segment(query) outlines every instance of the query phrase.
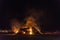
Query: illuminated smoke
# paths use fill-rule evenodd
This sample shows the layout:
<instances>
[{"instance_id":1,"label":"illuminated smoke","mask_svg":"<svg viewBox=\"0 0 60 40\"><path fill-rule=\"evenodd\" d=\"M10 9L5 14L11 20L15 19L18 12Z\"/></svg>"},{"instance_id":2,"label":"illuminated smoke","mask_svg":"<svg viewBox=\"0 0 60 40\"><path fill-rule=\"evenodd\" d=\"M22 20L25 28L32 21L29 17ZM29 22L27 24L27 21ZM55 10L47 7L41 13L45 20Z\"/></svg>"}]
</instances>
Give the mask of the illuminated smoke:
<instances>
[{"instance_id":1,"label":"illuminated smoke","mask_svg":"<svg viewBox=\"0 0 60 40\"><path fill-rule=\"evenodd\" d=\"M26 11L26 15L27 17L26 18L30 16L34 17L35 19L35 21L39 19L40 17L44 15L43 12L43 10L33 8L29 9L29 7Z\"/></svg>"}]
</instances>

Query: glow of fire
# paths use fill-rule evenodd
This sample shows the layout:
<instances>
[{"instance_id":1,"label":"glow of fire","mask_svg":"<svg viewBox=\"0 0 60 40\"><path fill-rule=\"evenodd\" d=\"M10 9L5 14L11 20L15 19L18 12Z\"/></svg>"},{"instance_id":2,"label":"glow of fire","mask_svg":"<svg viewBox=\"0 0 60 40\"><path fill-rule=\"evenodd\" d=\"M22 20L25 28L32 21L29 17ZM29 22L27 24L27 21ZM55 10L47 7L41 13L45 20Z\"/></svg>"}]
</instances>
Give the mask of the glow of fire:
<instances>
[{"instance_id":1,"label":"glow of fire","mask_svg":"<svg viewBox=\"0 0 60 40\"><path fill-rule=\"evenodd\" d=\"M26 32L22 31L23 34L26 34Z\"/></svg>"},{"instance_id":2,"label":"glow of fire","mask_svg":"<svg viewBox=\"0 0 60 40\"><path fill-rule=\"evenodd\" d=\"M28 17L26 21L25 27L32 27L36 29L40 34L44 34L41 32L41 30L37 24L36 22L35 24L35 19L32 17Z\"/></svg>"},{"instance_id":3,"label":"glow of fire","mask_svg":"<svg viewBox=\"0 0 60 40\"><path fill-rule=\"evenodd\" d=\"M17 34L20 30L20 24L17 22L13 24L12 27L12 31Z\"/></svg>"},{"instance_id":4,"label":"glow of fire","mask_svg":"<svg viewBox=\"0 0 60 40\"><path fill-rule=\"evenodd\" d=\"M29 28L29 33L30 35L34 34L33 29L32 31L32 27L36 29L40 34L55 34L53 33L47 32L43 33L41 32L41 28L38 27L40 26L36 24L38 23L36 23L34 18L32 17L28 17L26 20L26 24L23 25L23 28ZM12 31L17 34L19 32L20 28L20 23L18 22L14 22L12 26ZM26 32L23 32L23 34L26 34Z\"/></svg>"},{"instance_id":5,"label":"glow of fire","mask_svg":"<svg viewBox=\"0 0 60 40\"><path fill-rule=\"evenodd\" d=\"M32 27L30 27L29 30L29 34L32 35L33 33Z\"/></svg>"},{"instance_id":6,"label":"glow of fire","mask_svg":"<svg viewBox=\"0 0 60 40\"><path fill-rule=\"evenodd\" d=\"M14 34L15 33L16 33L20 32L18 31L19 29L14 26L13 29Z\"/></svg>"}]
</instances>

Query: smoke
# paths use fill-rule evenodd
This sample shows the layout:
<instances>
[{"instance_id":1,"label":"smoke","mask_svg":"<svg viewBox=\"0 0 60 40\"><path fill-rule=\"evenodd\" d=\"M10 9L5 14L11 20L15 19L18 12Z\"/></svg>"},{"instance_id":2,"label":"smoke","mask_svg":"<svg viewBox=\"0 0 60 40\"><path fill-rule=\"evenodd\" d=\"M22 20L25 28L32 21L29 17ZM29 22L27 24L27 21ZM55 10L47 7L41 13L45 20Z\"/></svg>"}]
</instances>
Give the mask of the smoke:
<instances>
[{"instance_id":1,"label":"smoke","mask_svg":"<svg viewBox=\"0 0 60 40\"><path fill-rule=\"evenodd\" d=\"M38 9L34 8L30 8L32 9L27 9L26 12L27 13L26 16L31 16L35 18L37 21L42 15L43 17L43 10Z\"/></svg>"}]
</instances>

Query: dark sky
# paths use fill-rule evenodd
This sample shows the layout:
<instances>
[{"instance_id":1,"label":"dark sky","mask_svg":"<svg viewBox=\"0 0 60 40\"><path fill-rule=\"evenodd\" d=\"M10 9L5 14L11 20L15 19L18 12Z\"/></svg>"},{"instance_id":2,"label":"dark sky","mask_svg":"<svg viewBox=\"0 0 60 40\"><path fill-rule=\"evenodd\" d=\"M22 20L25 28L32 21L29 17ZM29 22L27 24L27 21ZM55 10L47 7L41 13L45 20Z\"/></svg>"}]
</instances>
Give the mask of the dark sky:
<instances>
[{"instance_id":1,"label":"dark sky","mask_svg":"<svg viewBox=\"0 0 60 40\"><path fill-rule=\"evenodd\" d=\"M48 1L40 0L41 1L35 0L37 1L33 0L27 0L29 1L25 0L19 0L21 1L15 0L0 0L0 24L1 28L10 28L8 27L9 25L9 21L14 18L16 18L21 21L26 17L26 12L24 12L28 9L33 8L41 10L43 10L44 14L43 12L44 16L41 17L41 24L45 25L44 24L47 26L41 28L43 28L43 29L51 31L60 30L60 1L58 0L46 0ZM43 20L43 21L42 22L42 20Z\"/></svg>"}]
</instances>

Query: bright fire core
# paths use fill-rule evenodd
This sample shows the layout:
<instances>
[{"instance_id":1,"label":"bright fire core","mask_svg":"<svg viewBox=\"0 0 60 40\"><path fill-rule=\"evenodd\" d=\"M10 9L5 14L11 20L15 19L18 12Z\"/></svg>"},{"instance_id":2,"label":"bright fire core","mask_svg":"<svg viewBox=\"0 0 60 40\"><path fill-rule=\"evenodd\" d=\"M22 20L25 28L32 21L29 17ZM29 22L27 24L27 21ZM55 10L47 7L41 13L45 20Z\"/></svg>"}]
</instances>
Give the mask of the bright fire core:
<instances>
[{"instance_id":1,"label":"bright fire core","mask_svg":"<svg viewBox=\"0 0 60 40\"><path fill-rule=\"evenodd\" d=\"M33 33L32 27L30 27L29 30L29 34L32 35Z\"/></svg>"}]
</instances>

